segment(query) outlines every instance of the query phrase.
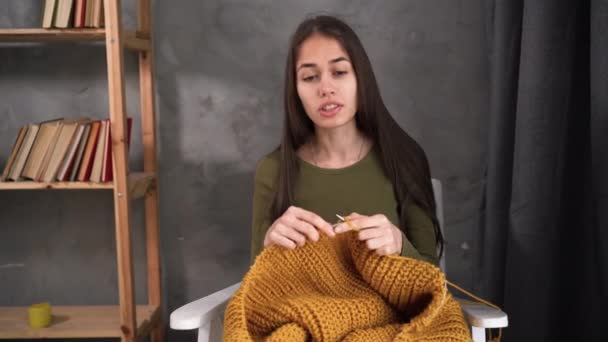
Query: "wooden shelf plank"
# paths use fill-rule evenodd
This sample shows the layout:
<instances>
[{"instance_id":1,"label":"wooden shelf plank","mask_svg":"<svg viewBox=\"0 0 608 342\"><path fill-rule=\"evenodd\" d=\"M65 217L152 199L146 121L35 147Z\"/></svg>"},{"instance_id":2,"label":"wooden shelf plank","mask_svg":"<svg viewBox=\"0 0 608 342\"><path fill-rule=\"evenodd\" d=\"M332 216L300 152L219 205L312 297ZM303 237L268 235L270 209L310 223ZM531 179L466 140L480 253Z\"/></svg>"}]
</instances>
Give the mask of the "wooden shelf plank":
<instances>
[{"instance_id":1,"label":"wooden shelf plank","mask_svg":"<svg viewBox=\"0 0 608 342\"><path fill-rule=\"evenodd\" d=\"M42 43L51 42L62 42L71 41L75 42L82 41L96 41L105 42L106 29L102 28L60 29L23 28L17 29L0 29L0 42L38 42ZM124 31L125 39L124 46L129 49L139 51L150 51L151 46L150 42L149 35L143 33L138 31Z\"/></svg>"},{"instance_id":2,"label":"wooden shelf plank","mask_svg":"<svg viewBox=\"0 0 608 342\"><path fill-rule=\"evenodd\" d=\"M24 181L20 181L16 182L0 182L0 190L36 190L69 189L101 190L106 189L113 189L113 183L110 182L106 183L82 182L46 182Z\"/></svg>"},{"instance_id":3,"label":"wooden shelf plank","mask_svg":"<svg viewBox=\"0 0 608 342\"><path fill-rule=\"evenodd\" d=\"M103 41L105 38L105 29L101 28L69 29L53 29L31 28L20 28L18 29L0 29L0 41L5 42L42 42L65 41Z\"/></svg>"},{"instance_id":4,"label":"wooden shelf plank","mask_svg":"<svg viewBox=\"0 0 608 342\"><path fill-rule=\"evenodd\" d=\"M111 306L52 306L52 323L48 328L33 329L29 327L28 320L27 307L0 307L0 338L5 339L38 338L82 338L105 337L121 337L119 305ZM159 321L160 314L157 306L149 305L138 305L136 309L136 316L138 331L142 333L148 333L151 326L155 326Z\"/></svg>"},{"instance_id":5,"label":"wooden shelf plank","mask_svg":"<svg viewBox=\"0 0 608 342\"><path fill-rule=\"evenodd\" d=\"M0 190L51 190L55 189L72 190L109 190L113 189L114 185L112 182L101 183L87 182L45 182L23 181L17 182L0 182ZM137 198L142 196L147 192L150 187L155 185L155 177L153 173L139 172L134 172L129 174L129 185L131 198Z\"/></svg>"}]
</instances>

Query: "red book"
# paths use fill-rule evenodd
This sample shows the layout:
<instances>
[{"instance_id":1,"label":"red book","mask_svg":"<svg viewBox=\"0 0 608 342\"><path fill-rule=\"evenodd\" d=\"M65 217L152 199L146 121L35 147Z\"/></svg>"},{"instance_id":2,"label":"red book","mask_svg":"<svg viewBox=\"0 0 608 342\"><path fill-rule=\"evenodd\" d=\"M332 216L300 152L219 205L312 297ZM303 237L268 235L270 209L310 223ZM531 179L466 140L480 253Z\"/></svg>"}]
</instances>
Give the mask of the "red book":
<instances>
[{"instance_id":1,"label":"red book","mask_svg":"<svg viewBox=\"0 0 608 342\"><path fill-rule=\"evenodd\" d=\"M74 10L74 21L73 26L76 28L81 28L85 26L86 3L86 0L76 0L76 2Z\"/></svg>"}]
</instances>

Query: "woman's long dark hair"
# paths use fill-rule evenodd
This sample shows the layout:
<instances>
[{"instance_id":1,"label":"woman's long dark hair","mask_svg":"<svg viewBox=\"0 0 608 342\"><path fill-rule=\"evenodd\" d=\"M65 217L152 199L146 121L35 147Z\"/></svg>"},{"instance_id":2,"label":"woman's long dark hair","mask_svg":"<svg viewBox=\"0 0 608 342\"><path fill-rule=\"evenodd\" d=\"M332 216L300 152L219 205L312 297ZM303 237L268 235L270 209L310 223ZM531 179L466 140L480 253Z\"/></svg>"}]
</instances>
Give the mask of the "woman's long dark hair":
<instances>
[{"instance_id":1,"label":"woman's long dark hair","mask_svg":"<svg viewBox=\"0 0 608 342\"><path fill-rule=\"evenodd\" d=\"M295 69L299 48L303 41L315 33L338 40L350 58L357 79L357 111L355 117L357 128L374 142L374 148L378 149L384 172L392 183L396 195L401 228L408 237L406 221L406 208L411 203L418 205L430 217L434 224L436 243L440 250L439 258L443 252L443 238L435 212L436 206L433 194L428 161L423 150L397 123L389 113L381 97L369 59L358 37L349 26L337 18L323 15L308 19L301 23L291 38L286 65L284 94L285 118L281 145L278 147L281 155L277 187L271 209L272 222L282 215L288 207L294 203L294 184L298 171L296 150L308 141L315 132L314 123L306 114L296 89L296 76Z\"/></svg>"}]
</instances>

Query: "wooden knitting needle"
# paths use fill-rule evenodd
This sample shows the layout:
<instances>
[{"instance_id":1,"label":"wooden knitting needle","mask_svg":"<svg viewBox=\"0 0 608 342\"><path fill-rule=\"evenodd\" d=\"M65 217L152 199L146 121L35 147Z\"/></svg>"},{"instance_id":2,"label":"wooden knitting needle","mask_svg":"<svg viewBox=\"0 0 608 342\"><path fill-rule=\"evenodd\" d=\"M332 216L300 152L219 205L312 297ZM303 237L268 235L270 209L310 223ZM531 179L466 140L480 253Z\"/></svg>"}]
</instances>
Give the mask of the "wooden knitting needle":
<instances>
[{"instance_id":1,"label":"wooden knitting needle","mask_svg":"<svg viewBox=\"0 0 608 342\"><path fill-rule=\"evenodd\" d=\"M337 214L336 215L342 222L334 223L336 224L332 225L332 228L335 228L339 223L345 222L351 230L358 231L359 229L353 225L351 224L350 220L347 219Z\"/></svg>"}]
</instances>

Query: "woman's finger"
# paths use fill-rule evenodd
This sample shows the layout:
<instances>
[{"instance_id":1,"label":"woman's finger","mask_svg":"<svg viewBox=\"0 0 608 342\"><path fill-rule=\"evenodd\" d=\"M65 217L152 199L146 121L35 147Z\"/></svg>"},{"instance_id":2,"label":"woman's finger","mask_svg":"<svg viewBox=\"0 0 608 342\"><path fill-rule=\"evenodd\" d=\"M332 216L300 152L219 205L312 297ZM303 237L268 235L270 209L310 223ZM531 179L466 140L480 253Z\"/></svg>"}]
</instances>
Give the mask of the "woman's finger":
<instances>
[{"instance_id":1,"label":"woman's finger","mask_svg":"<svg viewBox=\"0 0 608 342\"><path fill-rule=\"evenodd\" d=\"M273 244L286 248L291 249L295 249L296 247L296 243L282 235L276 234L277 235L273 236L271 240L272 240Z\"/></svg>"},{"instance_id":2,"label":"woman's finger","mask_svg":"<svg viewBox=\"0 0 608 342\"><path fill-rule=\"evenodd\" d=\"M377 227L386 226L387 224L391 224L384 214L377 214L379 215L367 216L362 216L349 221L350 223L356 227L361 230L366 229Z\"/></svg>"},{"instance_id":3,"label":"woman's finger","mask_svg":"<svg viewBox=\"0 0 608 342\"><path fill-rule=\"evenodd\" d=\"M385 246L389 245L391 239L387 237L383 236L382 237L374 238L370 239L366 241L366 246L371 250L375 250Z\"/></svg>"},{"instance_id":4,"label":"woman's finger","mask_svg":"<svg viewBox=\"0 0 608 342\"><path fill-rule=\"evenodd\" d=\"M294 242L299 246L303 246L304 245L306 241L306 237L291 227L286 225L282 225L278 227L277 226L276 232L280 235L285 237Z\"/></svg>"},{"instance_id":5,"label":"woman's finger","mask_svg":"<svg viewBox=\"0 0 608 342\"><path fill-rule=\"evenodd\" d=\"M356 212L353 212L351 213L347 216L346 217L346 218L353 219L361 217L362 217L364 216Z\"/></svg>"},{"instance_id":6,"label":"woman's finger","mask_svg":"<svg viewBox=\"0 0 608 342\"><path fill-rule=\"evenodd\" d=\"M301 220L295 217L288 219L289 224L296 230L301 233L305 235L309 240L314 241L319 241L319 234L318 230L314 228L311 224L306 221Z\"/></svg>"},{"instance_id":7,"label":"woman's finger","mask_svg":"<svg viewBox=\"0 0 608 342\"><path fill-rule=\"evenodd\" d=\"M384 229L377 227L373 228L365 229L358 231L358 236L359 240L365 241L374 238L378 238L384 236L386 233Z\"/></svg>"},{"instance_id":8,"label":"woman's finger","mask_svg":"<svg viewBox=\"0 0 608 342\"><path fill-rule=\"evenodd\" d=\"M391 249L389 246L385 246L378 249L376 249L376 253L382 256L391 255L391 254L395 254Z\"/></svg>"},{"instance_id":9,"label":"woman's finger","mask_svg":"<svg viewBox=\"0 0 608 342\"><path fill-rule=\"evenodd\" d=\"M305 221L322 231L329 236L336 236L330 224L324 220L318 215L312 212L308 211L304 209L293 206L289 208L294 215L301 220Z\"/></svg>"}]
</instances>

